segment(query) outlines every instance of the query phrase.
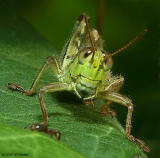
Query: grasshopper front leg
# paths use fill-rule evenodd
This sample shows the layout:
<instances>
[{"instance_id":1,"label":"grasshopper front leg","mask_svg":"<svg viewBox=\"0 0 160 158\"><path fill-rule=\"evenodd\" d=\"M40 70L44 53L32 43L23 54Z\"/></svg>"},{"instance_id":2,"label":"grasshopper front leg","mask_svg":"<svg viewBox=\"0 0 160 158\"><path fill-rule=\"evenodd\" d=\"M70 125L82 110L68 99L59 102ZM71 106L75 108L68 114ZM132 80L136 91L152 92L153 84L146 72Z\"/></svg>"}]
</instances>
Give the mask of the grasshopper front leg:
<instances>
[{"instance_id":1,"label":"grasshopper front leg","mask_svg":"<svg viewBox=\"0 0 160 158\"><path fill-rule=\"evenodd\" d=\"M109 100L109 101L113 102L118 103L128 108L128 110L126 122L126 127L125 131L127 138L131 141L135 143L138 143L143 150L147 152L151 151L150 150L142 141L136 138L131 135L131 124L133 109L133 105L131 100L125 96L122 95L118 93L112 92L100 92L98 95L98 97Z\"/></svg>"},{"instance_id":2,"label":"grasshopper front leg","mask_svg":"<svg viewBox=\"0 0 160 158\"><path fill-rule=\"evenodd\" d=\"M60 132L53 130L47 128L48 119L48 115L47 114L46 109L42 96L42 94L50 92L53 92L67 89L67 85L65 84L59 83L55 83L47 86L40 88L39 93L40 106L42 111L43 118L43 122L42 123L34 124L30 125L32 126L27 127L27 129L40 131L43 132L50 134L55 134L57 139L59 140L60 138ZM13 90L17 90L29 96L33 95L34 94L38 83L43 73L49 65L50 65L55 75L58 76L60 72L59 65L57 61L54 57L49 57L42 67L41 68L38 74L32 84L30 89L28 90L26 90L22 87L18 85L12 83L8 83L8 87Z\"/></svg>"},{"instance_id":3,"label":"grasshopper front leg","mask_svg":"<svg viewBox=\"0 0 160 158\"><path fill-rule=\"evenodd\" d=\"M30 89L28 90L27 90L20 86L12 83L8 83L8 87L13 90L17 90L29 96L33 95L34 94L38 83L43 73L46 69L48 66L49 65L50 65L52 69L54 74L55 74L57 77L60 72L58 61L52 56L50 57L48 57L48 58L41 68L39 72L33 82Z\"/></svg>"}]
</instances>

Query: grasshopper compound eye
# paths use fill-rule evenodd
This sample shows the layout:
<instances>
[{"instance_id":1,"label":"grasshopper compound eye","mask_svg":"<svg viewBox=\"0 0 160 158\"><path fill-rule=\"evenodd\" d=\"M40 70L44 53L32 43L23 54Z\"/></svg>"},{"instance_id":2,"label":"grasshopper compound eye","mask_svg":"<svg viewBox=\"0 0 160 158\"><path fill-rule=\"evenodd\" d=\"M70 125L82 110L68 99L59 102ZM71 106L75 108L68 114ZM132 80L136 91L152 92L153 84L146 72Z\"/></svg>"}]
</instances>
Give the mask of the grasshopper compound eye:
<instances>
[{"instance_id":1,"label":"grasshopper compound eye","mask_svg":"<svg viewBox=\"0 0 160 158\"><path fill-rule=\"evenodd\" d=\"M103 61L104 69L107 70L112 68L113 62L111 57L104 53L104 60Z\"/></svg>"},{"instance_id":2,"label":"grasshopper compound eye","mask_svg":"<svg viewBox=\"0 0 160 158\"><path fill-rule=\"evenodd\" d=\"M81 64L85 64L85 62L91 58L93 54L93 49L89 47L90 48L86 48L82 50L79 54L79 61ZM91 54L92 54L92 55L91 56Z\"/></svg>"}]
</instances>

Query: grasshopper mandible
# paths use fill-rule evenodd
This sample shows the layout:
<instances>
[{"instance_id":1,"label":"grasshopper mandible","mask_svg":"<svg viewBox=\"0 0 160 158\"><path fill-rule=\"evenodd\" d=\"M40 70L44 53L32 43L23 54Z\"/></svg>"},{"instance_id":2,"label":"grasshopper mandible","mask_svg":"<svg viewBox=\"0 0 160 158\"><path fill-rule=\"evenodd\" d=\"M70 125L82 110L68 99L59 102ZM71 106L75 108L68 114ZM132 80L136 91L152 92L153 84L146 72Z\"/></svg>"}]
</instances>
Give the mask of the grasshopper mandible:
<instances>
[{"instance_id":1,"label":"grasshopper mandible","mask_svg":"<svg viewBox=\"0 0 160 158\"><path fill-rule=\"evenodd\" d=\"M57 59L53 56L49 57L42 67L41 67L40 71L33 82L30 89L26 90L20 86L10 83L7 85L13 90L18 90L25 94L29 96L34 95L36 87L43 73L48 66L51 66L53 72L56 76L58 78L58 82L52 83L49 84L40 88L38 94L41 109L43 117L43 122L41 123L33 124L26 128L33 130L42 131L51 134L55 134L57 139L59 140L61 135L59 131L53 130L47 128L48 119L48 115L46 110L46 106L43 99L43 94L54 92L67 90L68 91L73 91L78 97L82 99L85 104L91 101L96 98L101 98L107 100L106 104L101 108L101 113L107 113L109 105L113 102L118 103L128 108L128 112L126 120L126 128L125 132L128 139L135 143L138 143L144 151L149 152L149 148L141 141L137 139L131 135L131 122L133 110L133 105L132 101L128 97L124 96L118 92L122 85L124 80L123 76L114 76L111 74L112 62L112 56L119 53L127 48L143 35L146 30L144 30L123 47L114 52L110 54L106 52L103 48L103 41L101 37L96 29L90 29L88 22L89 17L85 14L82 14L78 19L75 24L72 35L70 39L66 44L59 59Z\"/></svg>"}]
</instances>

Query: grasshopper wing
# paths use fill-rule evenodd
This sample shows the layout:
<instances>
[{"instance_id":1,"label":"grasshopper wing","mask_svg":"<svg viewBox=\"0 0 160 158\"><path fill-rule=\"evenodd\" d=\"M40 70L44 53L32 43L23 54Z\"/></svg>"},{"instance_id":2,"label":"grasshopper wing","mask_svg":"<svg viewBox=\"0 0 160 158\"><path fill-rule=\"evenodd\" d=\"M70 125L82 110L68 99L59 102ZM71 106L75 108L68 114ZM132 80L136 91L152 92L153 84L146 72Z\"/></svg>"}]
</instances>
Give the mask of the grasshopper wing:
<instances>
[{"instance_id":1,"label":"grasshopper wing","mask_svg":"<svg viewBox=\"0 0 160 158\"><path fill-rule=\"evenodd\" d=\"M73 30L71 37L67 43L66 44L62 51L62 54L60 59L62 68L63 70L67 68L72 62L73 60L77 55L81 46L82 41L85 33L86 31L86 24L85 20L86 16L88 18L85 14L82 14L78 19L75 24Z\"/></svg>"}]
</instances>

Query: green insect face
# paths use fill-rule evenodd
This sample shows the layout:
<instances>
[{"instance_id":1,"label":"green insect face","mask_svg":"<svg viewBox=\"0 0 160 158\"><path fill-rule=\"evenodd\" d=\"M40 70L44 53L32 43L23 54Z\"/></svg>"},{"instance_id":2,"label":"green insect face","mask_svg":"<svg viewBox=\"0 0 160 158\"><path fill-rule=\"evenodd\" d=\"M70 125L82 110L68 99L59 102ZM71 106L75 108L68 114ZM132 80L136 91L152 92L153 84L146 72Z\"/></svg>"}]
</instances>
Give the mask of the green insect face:
<instances>
[{"instance_id":1,"label":"green insect face","mask_svg":"<svg viewBox=\"0 0 160 158\"><path fill-rule=\"evenodd\" d=\"M78 55L70 66L69 69L70 70L69 72L73 83L74 82L76 86L76 91L79 97L83 97L84 99L91 98L95 96L97 92L97 88L99 90L104 88L107 75L110 73L109 68L106 61L106 55L100 50L92 51L94 50L90 47L89 47L81 50L78 54Z\"/></svg>"}]
</instances>

